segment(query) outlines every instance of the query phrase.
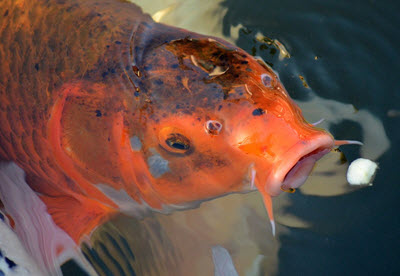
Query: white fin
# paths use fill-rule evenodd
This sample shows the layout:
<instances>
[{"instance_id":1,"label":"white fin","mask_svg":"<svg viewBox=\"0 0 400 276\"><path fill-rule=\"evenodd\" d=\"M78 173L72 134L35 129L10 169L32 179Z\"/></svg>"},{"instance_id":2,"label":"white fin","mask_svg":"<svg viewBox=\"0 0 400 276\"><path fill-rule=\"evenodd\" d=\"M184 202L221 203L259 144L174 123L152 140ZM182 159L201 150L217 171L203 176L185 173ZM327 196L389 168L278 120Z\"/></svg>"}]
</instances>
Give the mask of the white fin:
<instances>
[{"instance_id":1,"label":"white fin","mask_svg":"<svg viewBox=\"0 0 400 276\"><path fill-rule=\"evenodd\" d=\"M45 205L25 181L25 173L14 163L0 163L0 198L4 205L6 213L12 217L15 223L15 231L21 242L36 262L40 269L50 275L62 275L60 267L66 260L73 259L85 269L91 275L96 275L94 271L83 257L74 241L62 230L54 223L51 217L48 213Z\"/></svg>"},{"instance_id":2,"label":"white fin","mask_svg":"<svg viewBox=\"0 0 400 276\"><path fill-rule=\"evenodd\" d=\"M0 219L0 271L2 271L4 275L34 276L45 275L38 267L29 254L28 254L16 235L10 227L4 222ZM9 264L10 261L12 261L14 265Z\"/></svg>"}]
</instances>

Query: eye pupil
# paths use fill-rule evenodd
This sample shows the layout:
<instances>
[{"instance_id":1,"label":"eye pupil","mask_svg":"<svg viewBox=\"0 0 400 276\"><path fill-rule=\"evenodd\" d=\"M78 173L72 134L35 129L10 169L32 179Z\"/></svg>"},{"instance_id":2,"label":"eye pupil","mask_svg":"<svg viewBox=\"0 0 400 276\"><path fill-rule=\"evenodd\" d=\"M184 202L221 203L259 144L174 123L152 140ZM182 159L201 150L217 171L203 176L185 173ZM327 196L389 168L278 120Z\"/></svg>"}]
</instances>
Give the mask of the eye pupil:
<instances>
[{"instance_id":1,"label":"eye pupil","mask_svg":"<svg viewBox=\"0 0 400 276\"><path fill-rule=\"evenodd\" d=\"M172 133L174 134L170 134L168 138L165 141L168 146L175 149L184 151L189 149L190 147L190 141L186 137L182 135L177 133Z\"/></svg>"},{"instance_id":2,"label":"eye pupil","mask_svg":"<svg viewBox=\"0 0 400 276\"><path fill-rule=\"evenodd\" d=\"M173 142L171 146L174 148L178 149L183 150L188 148L188 146L182 143L177 142Z\"/></svg>"}]
</instances>

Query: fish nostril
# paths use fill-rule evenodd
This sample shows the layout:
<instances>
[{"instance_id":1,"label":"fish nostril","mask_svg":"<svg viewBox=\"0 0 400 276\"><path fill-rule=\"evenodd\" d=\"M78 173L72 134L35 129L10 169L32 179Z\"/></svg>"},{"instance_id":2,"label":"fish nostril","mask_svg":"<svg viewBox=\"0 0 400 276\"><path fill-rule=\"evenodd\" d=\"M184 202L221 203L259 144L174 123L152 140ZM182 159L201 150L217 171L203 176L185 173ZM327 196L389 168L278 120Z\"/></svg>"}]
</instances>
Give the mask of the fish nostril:
<instances>
[{"instance_id":1,"label":"fish nostril","mask_svg":"<svg viewBox=\"0 0 400 276\"><path fill-rule=\"evenodd\" d=\"M272 87L272 78L267 74L262 74L261 77L261 81L265 87L269 87L268 88Z\"/></svg>"},{"instance_id":2,"label":"fish nostril","mask_svg":"<svg viewBox=\"0 0 400 276\"><path fill-rule=\"evenodd\" d=\"M213 135L218 135L222 129L222 124L219 122L214 120L210 120L206 122L205 125L206 132Z\"/></svg>"}]
</instances>

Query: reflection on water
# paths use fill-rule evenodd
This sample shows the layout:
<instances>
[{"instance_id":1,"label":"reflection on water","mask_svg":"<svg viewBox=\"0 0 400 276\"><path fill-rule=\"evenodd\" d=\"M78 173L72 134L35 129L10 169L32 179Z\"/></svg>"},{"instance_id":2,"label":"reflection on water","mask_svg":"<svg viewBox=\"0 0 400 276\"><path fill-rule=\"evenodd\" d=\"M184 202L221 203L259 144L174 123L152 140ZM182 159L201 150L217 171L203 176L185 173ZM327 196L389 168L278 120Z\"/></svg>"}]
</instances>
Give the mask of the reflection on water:
<instances>
[{"instance_id":1,"label":"reflection on water","mask_svg":"<svg viewBox=\"0 0 400 276\"><path fill-rule=\"evenodd\" d=\"M270 233L269 221L260 196L256 193L241 195L232 195L204 203L199 208L175 213L168 216L160 214L155 214L140 221L130 218L121 216L99 228L92 237L91 243L104 262L114 263L116 262L129 263L138 275L212 275L214 271L214 264L212 254L212 247L218 245L226 249L230 254L239 275L243 275L252 270L255 261L263 257L262 261L258 261L259 265L265 267L263 271L272 273L277 263L277 243ZM110 237L117 241L119 236L124 237L126 244L135 255L134 260L129 261L121 254L115 254L115 246L108 247L111 253L106 253L100 244L110 244ZM114 264L110 264L111 269L116 269ZM113 260L109 260L109 255L113 256ZM120 243L119 247L125 247Z\"/></svg>"}]
</instances>

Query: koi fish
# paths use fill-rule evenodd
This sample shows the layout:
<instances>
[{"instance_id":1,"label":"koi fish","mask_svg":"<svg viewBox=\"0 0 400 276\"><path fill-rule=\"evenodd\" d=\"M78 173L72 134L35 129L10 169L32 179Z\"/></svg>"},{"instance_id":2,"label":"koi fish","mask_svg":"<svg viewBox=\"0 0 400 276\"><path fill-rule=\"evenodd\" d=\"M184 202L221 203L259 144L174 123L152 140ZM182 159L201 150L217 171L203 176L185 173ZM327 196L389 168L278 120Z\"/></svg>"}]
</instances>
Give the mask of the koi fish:
<instances>
[{"instance_id":1,"label":"koi fish","mask_svg":"<svg viewBox=\"0 0 400 276\"><path fill-rule=\"evenodd\" d=\"M112 0L2 0L0 7L0 160L16 163L25 173L24 181L42 203L56 225L78 244L98 226L120 212L132 215L141 215L148 210L167 213L176 210L197 207L201 202L231 193L257 190L261 193L272 224L274 226L271 197L300 187L306 180L316 161L329 152L337 144L345 144L349 141L335 141L331 134L307 122L303 117L300 109L289 96L277 75L268 65L237 47L219 38L206 36L157 23L132 3ZM11 191L12 181L5 181L1 188L1 196L7 210L11 198L19 198Z\"/></svg>"}]
</instances>

